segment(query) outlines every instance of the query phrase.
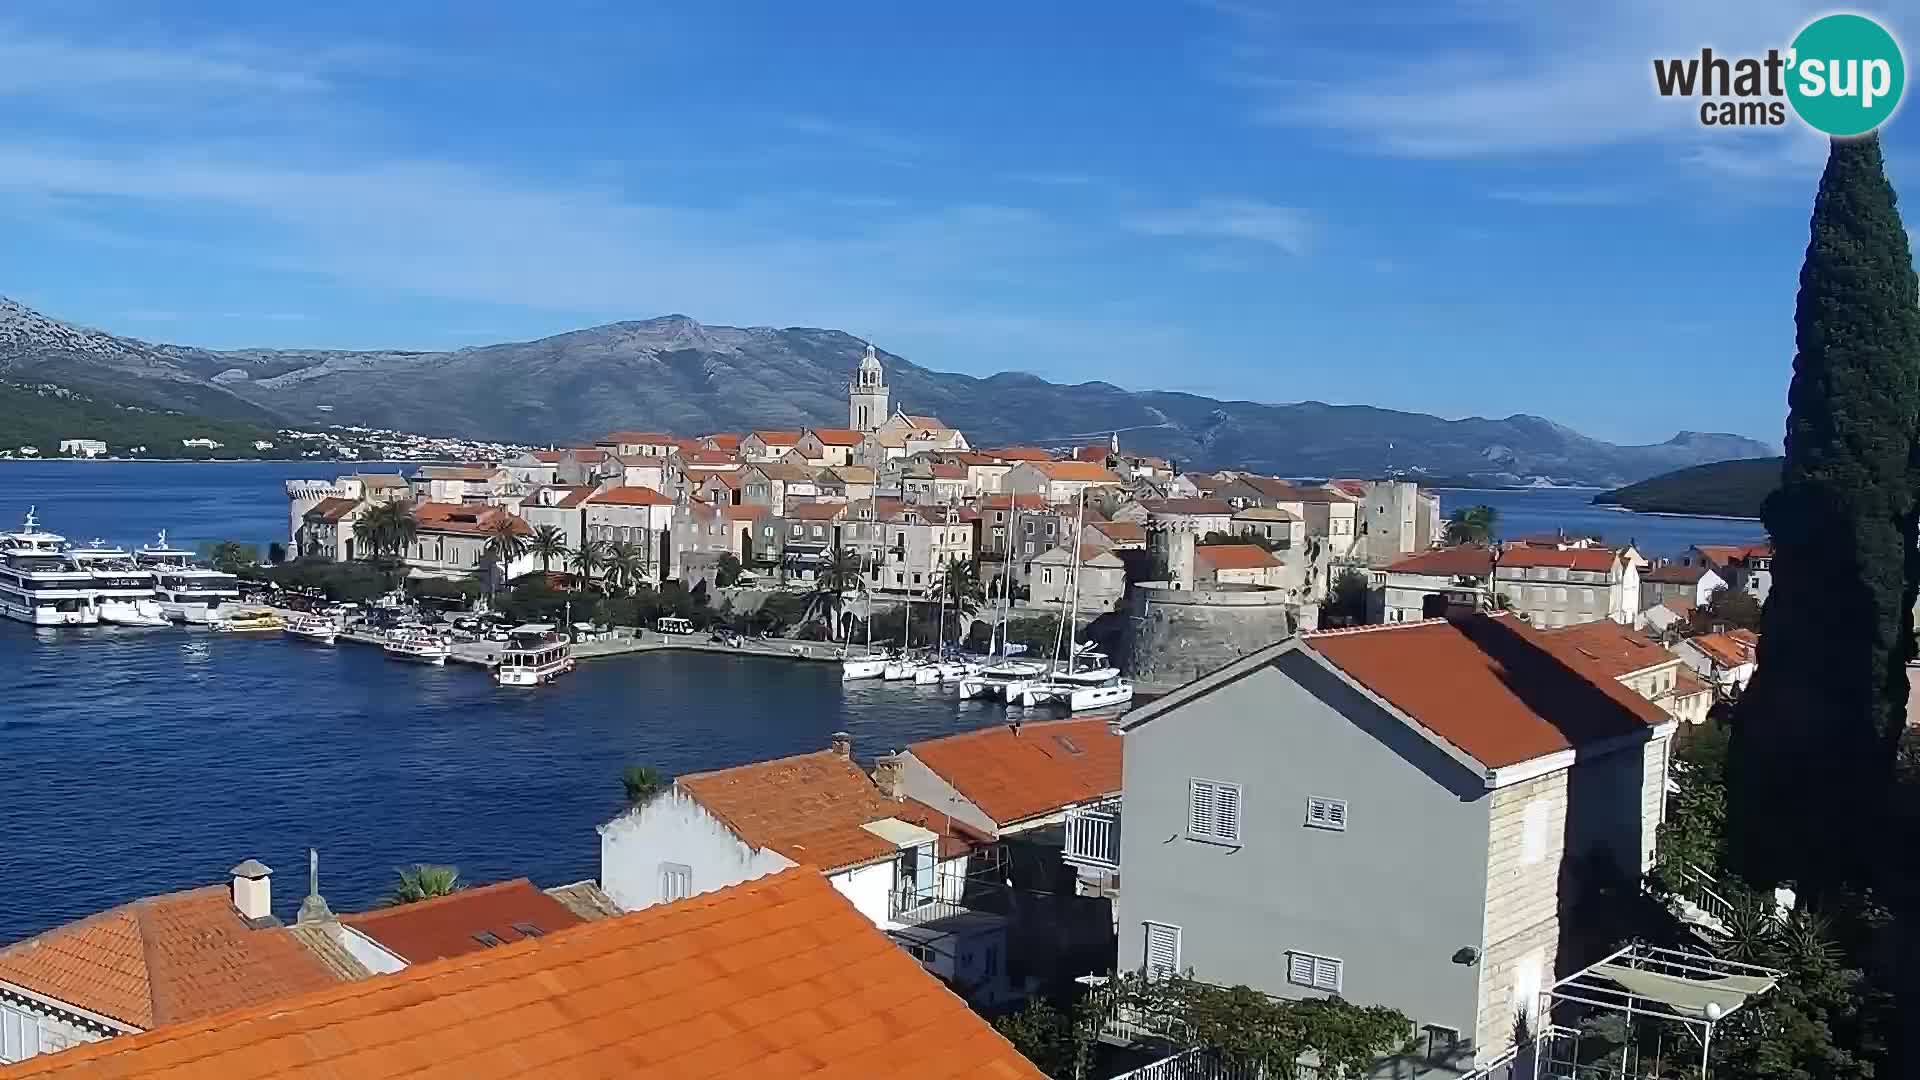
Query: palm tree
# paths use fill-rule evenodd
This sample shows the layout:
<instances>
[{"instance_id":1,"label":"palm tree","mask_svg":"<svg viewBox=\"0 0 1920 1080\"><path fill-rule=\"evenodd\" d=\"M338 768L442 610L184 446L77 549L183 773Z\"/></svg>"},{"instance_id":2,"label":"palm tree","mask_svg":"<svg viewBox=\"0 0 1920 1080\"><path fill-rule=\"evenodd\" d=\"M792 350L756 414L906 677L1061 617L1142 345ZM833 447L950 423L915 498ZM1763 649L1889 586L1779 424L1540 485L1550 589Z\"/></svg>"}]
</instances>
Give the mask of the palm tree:
<instances>
[{"instance_id":1,"label":"palm tree","mask_svg":"<svg viewBox=\"0 0 1920 1080\"><path fill-rule=\"evenodd\" d=\"M567 545L564 532L558 527L550 524L544 524L535 529L527 544L527 551L539 559L543 574L550 570L550 565L553 560L558 560L564 565L570 550Z\"/></svg>"},{"instance_id":2,"label":"palm tree","mask_svg":"<svg viewBox=\"0 0 1920 1080\"><path fill-rule=\"evenodd\" d=\"M630 593L645 580L648 567L647 553L641 545L631 542L618 542L606 554L607 579L616 584L624 591Z\"/></svg>"},{"instance_id":3,"label":"palm tree","mask_svg":"<svg viewBox=\"0 0 1920 1080\"><path fill-rule=\"evenodd\" d=\"M579 549L572 553L569 563L585 584L591 582L595 574L606 567L607 548L603 540L585 540Z\"/></svg>"},{"instance_id":4,"label":"palm tree","mask_svg":"<svg viewBox=\"0 0 1920 1080\"><path fill-rule=\"evenodd\" d=\"M393 501L377 504L366 511L354 524L354 537L370 559L389 554L398 556L411 545L417 534L417 525L410 503Z\"/></svg>"},{"instance_id":5,"label":"palm tree","mask_svg":"<svg viewBox=\"0 0 1920 1080\"><path fill-rule=\"evenodd\" d=\"M822 565L802 616L802 623L824 617L830 641L839 639L839 615L845 604L844 594L849 591L865 592L867 580L862 576L859 555L852 550L836 549L827 562Z\"/></svg>"},{"instance_id":6,"label":"palm tree","mask_svg":"<svg viewBox=\"0 0 1920 1080\"><path fill-rule=\"evenodd\" d=\"M623 771L622 780L623 786L628 803L634 805L642 804L667 787L669 782L659 770L646 766L629 766Z\"/></svg>"},{"instance_id":7,"label":"palm tree","mask_svg":"<svg viewBox=\"0 0 1920 1080\"><path fill-rule=\"evenodd\" d=\"M1494 507L1483 504L1455 510L1449 517L1445 532L1447 542L1451 544L1473 544L1488 545L1493 542L1498 513Z\"/></svg>"},{"instance_id":8,"label":"palm tree","mask_svg":"<svg viewBox=\"0 0 1920 1080\"><path fill-rule=\"evenodd\" d=\"M948 564L941 578L940 588L944 591L947 608L963 616L975 613L986 601L985 591L979 576L978 566L973 558L964 558Z\"/></svg>"},{"instance_id":9,"label":"palm tree","mask_svg":"<svg viewBox=\"0 0 1920 1080\"><path fill-rule=\"evenodd\" d=\"M525 526L521 520L509 514L504 514L485 528L486 541L484 550L494 564L496 573L495 586L496 591L507 581L513 561L525 555L528 549L528 541L524 532Z\"/></svg>"},{"instance_id":10,"label":"palm tree","mask_svg":"<svg viewBox=\"0 0 1920 1080\"><path fill-rule=\"evenodd\" d=\"M459 871L454 865L417 864L396 870L396 882L386 898L389 905L403 905L450 894L463 888L459 881Z\"/></svg>"}]
</instances>

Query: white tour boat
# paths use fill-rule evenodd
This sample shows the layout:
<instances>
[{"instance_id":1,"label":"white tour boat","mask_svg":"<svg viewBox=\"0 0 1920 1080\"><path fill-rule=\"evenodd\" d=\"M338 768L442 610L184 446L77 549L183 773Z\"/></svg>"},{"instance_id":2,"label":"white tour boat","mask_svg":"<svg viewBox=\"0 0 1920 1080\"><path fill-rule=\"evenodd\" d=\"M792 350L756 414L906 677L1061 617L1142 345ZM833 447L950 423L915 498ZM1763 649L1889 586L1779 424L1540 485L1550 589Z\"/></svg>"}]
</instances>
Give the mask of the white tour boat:
<instances>
[{"instance_id":1,"label":"white tour boat","mask_svg":"<svg viewBox=\"0 0 1920 1080\"><path fill-rule=\"evenodd\" d=\"M284 629L288 636L330 645L335 643L339 629L338 624L330 617L304 612L294 612L286 617Z\"/></svg>"},{"instance_id":2,"label":"white tour boat","mask_svg":"<svg viewBox=\"0 0 1920 1080\"><path fill-rule=\"evenodd\" d=\"M1009 701L1027 684L1045 674L1045 666L1036 662L1007 660L982 667L973 674L962 677L959 681L959 693L962 698L982 698Z\"/></svg>"},{"instance_id":3,"label":"white tour boat","mask_svg":"<svg viewBox=\"0 0 1920 1080\"><path fill-rule=\"evenodd\" d=\"M65 537L40 530L33 508L29 508L21 531L0 535L0 616L39 626L97 625L99 619L93 596L93 577L90 571L72 558Z\"/></svg>"},{"instance_id":4,"label":"white tour boat","mask_svg":"<svg viewBox=\"0 0 1920 1080\"><path fill-rule=\"evenodd\" d=\"M508 644L500 655L494 674L496 682L502 686L536 686L544 684L573 669L569 639L549 624L525 624L511 629Z\"/></svg>"},{"instance_id":5,"label":"white tour boat","mask_svg":"<svg viewBox=\"0 0 1920 1080\"><path fill-rule=\"evenodd\" d=\"M157 576L153 571L139 566L131 553L122 548L108 546L97 538L86 546L72 549L70 554L74 561L89 571L93 579L93 597L100 623L135 626L165 626L170 625L155 596Z\"/></svg>"},{"instance_id":6,"label":"white tour boat","mask_svg":"<svg viewBox=\"0 0 1920 1080\"><path fill-rule=\"evenodd\" d=\"M247 608L233 611L221 618L214 620L209 626L213 631L223 633L277 633L284 629L285 622L269 608Z\"/></svg>"},{"instance_id":7,"label":"white tour boat","mask_svg":"<svg viewBox=\"0 0 1920 1080\"><path fill-rule=\"evenodd\" d=\"M164 529L155 545L144 545L134 553L136 564L157 574L155 597L163 614L170 619L195 624L208 624L222 620L239 601L239 581L234 575L195 565L193 552L168 547Z\"/></svg>"},{"instance_id":8,"label":"white tour boat","mask_svg":"<svg viewBox=\"0 0 1920 1080\"><path fill-rule=\"evenodd\" d=\"M396 629L388 632L382 646L388 656L398 659L444 666L450 653L450 644L446 638L423 628L414 627Z\"/></svg>"}]
</instances>

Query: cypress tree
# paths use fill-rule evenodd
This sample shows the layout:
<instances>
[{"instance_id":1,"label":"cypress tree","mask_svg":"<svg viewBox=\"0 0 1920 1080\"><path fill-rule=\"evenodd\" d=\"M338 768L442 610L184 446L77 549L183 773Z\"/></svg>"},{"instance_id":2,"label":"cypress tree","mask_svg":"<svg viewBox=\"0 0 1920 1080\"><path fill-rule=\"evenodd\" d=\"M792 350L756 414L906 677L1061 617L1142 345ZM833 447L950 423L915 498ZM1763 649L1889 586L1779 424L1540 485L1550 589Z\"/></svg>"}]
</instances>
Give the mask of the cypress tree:
<instances>
[{"instance_id":1,"label":"cypress tree","mask_svg":"<svg viewBox=\"0 0 1920 1080\"><path fill-rule=\"evenodd\" d=\"M1912 611L1920 565L1916 552L1917 427L1920 423L1920 301L1912 257L1876 137L1834 141L1815 202L1796 308L1796 345L1781 485L1761 512L1774 544L1774 583L1764 609L1757 672L1736 710L1729 792L1734 866L1755 883L1792 880L1815 895L1867 880L1877 823L1884 822L1908 691L1905 663L1914 656Z\"/></svg>"}]
</instances>

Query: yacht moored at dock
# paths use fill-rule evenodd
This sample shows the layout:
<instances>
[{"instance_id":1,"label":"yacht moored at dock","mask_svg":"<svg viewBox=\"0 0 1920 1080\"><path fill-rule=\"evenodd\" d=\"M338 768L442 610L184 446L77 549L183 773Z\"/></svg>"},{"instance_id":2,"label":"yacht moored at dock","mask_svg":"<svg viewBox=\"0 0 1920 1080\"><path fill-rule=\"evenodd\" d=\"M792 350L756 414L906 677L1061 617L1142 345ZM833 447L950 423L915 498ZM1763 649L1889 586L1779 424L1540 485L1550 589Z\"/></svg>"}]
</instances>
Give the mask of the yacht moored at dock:
<instances>
[{"instance_id":1,"label":"yacht moored at dock","mask_svg":"<svg viewBox=\"0 0 1920 1080\"><path fill-rule=\"evenodd\" d=\"M880 678L884 675L890 659L885 653L860 656L849 656L842 659L842 678L847 681Z\"/></svg>"},{"instance_id":2,"label":"yacht moored at dock","mask_svg":"<svg viewBox=\"0 0 1920 1080\"><path fill-rule=\"evenodd\" d=\"M332 619L325 616L302 612L295 612L286 617L284 629L288 636L329 645L334 644L339 630L338 624Z\"/></svg>"},{"instance_id":3,"label":"yacht moored at dock","mask_svg":"<svg viewBox=\"0 0 1920 1080\"><path fill-rule=\"evenodd\" d=\"M396 629L387 633L382 646L388 656L397 659L444 666L450 653L450 644L447 639L431 631L418 627Z\"/></svg>"},{"instance_id":4,"label":"yacht moored at dock","mask_svg":"<svg viewBox=\"0 0 1920 1080\"><path fill-rule=\"evenodd\" d=\"M153 572L157 577L155 597L163 614L170 619L195 624L208 624L222 619L239 600L239 581L234 575L195 565L193 552L168 547L164 529L155 545L144 545L134 553L136 564Z\"/></svg>"},{"instance_id":5,"label":"yacht moored at dock","mask_svg":"<svg viewBox=\"0 0 1920 1080\"><path fill-rule=\"evenodd\" d=\"M97 625L99 617L93 596L93 575L71 556L65 537L40 530L33 508L29 508L21 531L0 535L0 615L37 626Z\"/></svg>"},{"instance_id":6,"label":"yacht moored at dock","mask_svg":"<svg viewBox=\"0 0 1920 1080\"><path fill-rule=\"evenodd\" d=\"M509 642L501 654L494 672L495 681L502 686L539 686L573 669L570 640L549 624L525 624L509 630Z\"/></svg>"},{"instance_id":7,"label":"yacht moored at dock","mask_svg":"<svg viewBox=\"0 0 1920 1080\"><path fill-rule=\"evenodd\" d=\"M171 624L156 599L157 574L138 565L132 553L122 548L112 547L97 539L86 546L72 549L70 553L75 562L89 571L93 580L92 592L100 623L135 626L166 626Z\"/></svg>"}]
</instances>

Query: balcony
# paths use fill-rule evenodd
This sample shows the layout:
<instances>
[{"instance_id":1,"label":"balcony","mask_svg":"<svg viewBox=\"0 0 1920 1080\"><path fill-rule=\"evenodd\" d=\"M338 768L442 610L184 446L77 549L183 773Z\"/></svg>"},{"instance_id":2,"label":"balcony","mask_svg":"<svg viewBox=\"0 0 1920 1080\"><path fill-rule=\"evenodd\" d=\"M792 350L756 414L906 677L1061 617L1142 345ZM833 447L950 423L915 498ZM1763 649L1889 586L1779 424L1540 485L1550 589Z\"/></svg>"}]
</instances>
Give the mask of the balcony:
<instances>
[{"instance_id":1,"label":"balcony","mask_svg":"<svg viewBox=\"0 0 1920 1080\"><path fill-rule=\"evenodd\" d=\"M916 926L971 913L970 909L962 904L942 896L939 888L908 887L890 891L888 911L891 920L903 926Z\"/></svg>"},{"instance_id":2,"label":"balcony","mask_svg":"<svg viewBox=\"0 0 1920 1080\"><path fill-rule=\"evenodd\" d=\"M1063 860L1070 864L1110 872L1119 870L1120 842L1120 806L1116 800L1093 807L1069 810L1064 823Z\"/></svg>"}]
</instances>

